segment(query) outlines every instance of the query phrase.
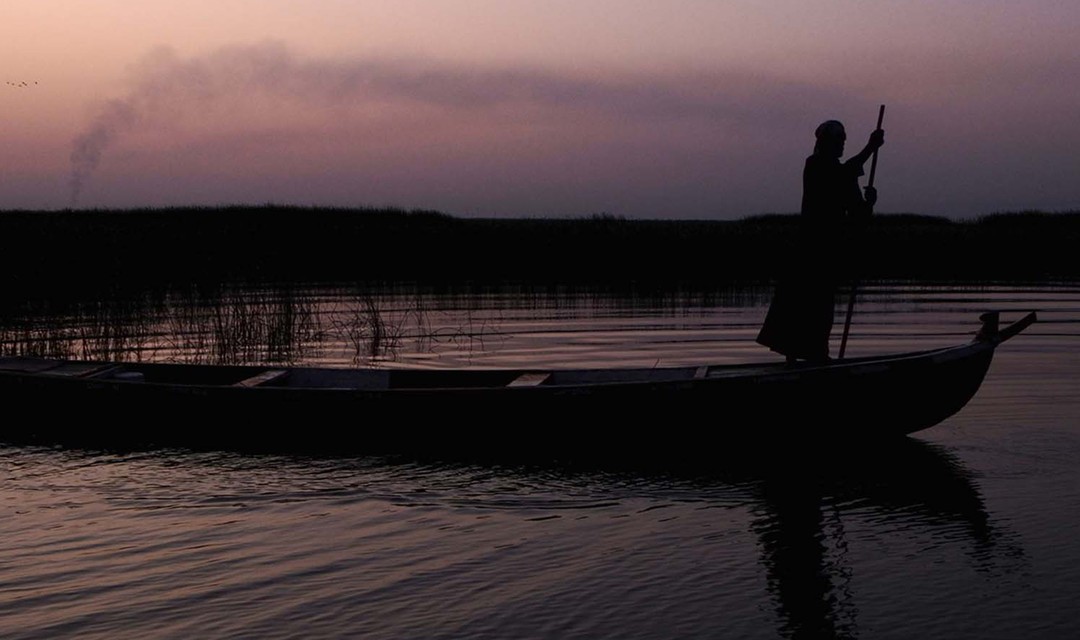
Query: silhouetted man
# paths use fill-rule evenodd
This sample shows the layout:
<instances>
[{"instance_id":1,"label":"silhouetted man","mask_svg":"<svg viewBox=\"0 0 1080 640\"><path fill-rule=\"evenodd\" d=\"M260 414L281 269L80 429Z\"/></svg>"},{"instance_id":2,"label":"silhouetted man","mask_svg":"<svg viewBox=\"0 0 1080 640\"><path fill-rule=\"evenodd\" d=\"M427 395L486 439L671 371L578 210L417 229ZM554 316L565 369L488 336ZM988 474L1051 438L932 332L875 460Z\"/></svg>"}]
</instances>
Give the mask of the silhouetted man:
<instances>
[{"instance_id":1,"label":"silhouetted man","mask_svg":"<svg viewBox=\"0 0 1080 640\"><path fill-rule=\"evenodd\" d=\"M816 141L813 154L807 158L803 174L803 192L801 214L801 232L798 244L776 287L775 295L756 341L793 360L825 361L829 359L829 337L832 329L836 288L842 262L843 238L852 221L869 216L878 195L872 187L866 187L865 199L859 187L858 178L863 175L863 165L884 142L884 130L875 130L864 148L845 162L840 163L847 137L843 125L834 119L821 124L815 131Z\"/></svg>"}]
</instances>

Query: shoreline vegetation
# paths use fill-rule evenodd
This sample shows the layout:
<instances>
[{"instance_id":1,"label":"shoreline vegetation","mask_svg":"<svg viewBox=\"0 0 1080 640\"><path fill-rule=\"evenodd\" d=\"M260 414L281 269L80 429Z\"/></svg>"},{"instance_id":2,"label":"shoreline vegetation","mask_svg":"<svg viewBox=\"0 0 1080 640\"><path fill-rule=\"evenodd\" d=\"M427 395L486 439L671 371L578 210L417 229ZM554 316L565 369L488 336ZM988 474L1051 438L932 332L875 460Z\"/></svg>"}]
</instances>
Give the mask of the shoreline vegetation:
<instances>
[{"instance_id":1,"label":"shoreline vegetation","mask_svg":"<svg viewBox=\"0 0 1080 640\"><path fill-rule=\"evenodd\" d=\"M450 289L509 285L587 287L619 289L710 288L737 283L769 283L790 255L799 227L799 215L778 214L723 221L629 219L603 214L582 218L459 218L432 211L268 206L128 210L0 211L0 235L6 243L0 258L8 298L67 297L217 283L302 283L383 285L397 283ZM841 242L848 259L863 280L1014 282L1075 281L1080 275L1080 262L1074 254L1080 242L1080 211L1056 213L1031 211L995 214L963 221L909 214L877 214L858 237Z\"/></svg>"},{"instance_id":2,"label":"shoreline vegetation","mask_svg":"<svg viewBox=\"0 0 1080 640\"><path fill-rule=\"evenodd\" d=\"M25 355L94 360L156 360L228 364L302 361L313 353L339 349L355 365L378 366L395 359L398 350L482 344L490 331L484 305L506 293L526 307L565 304L568 299L646 300L662 305L682 300L734 296L769 296L771 281L793 254L800 223L798 215L767 215L732 221L674 221L625 219L607 215L573 219L461 219L435 212L386 209L335 209L265 206L112 211L0 212L4 297L0 305L0 355ZM1080 241L1080 212L1053 214L1025 211L960 222L924 216L878 214L855 240L839 242L862 282L901 281L916 284L1078 284L1080 265L1073 252ZM470 309L465 325L446 326L439 307L448 300L454 309Z\"/></svg>"}]
</instances>

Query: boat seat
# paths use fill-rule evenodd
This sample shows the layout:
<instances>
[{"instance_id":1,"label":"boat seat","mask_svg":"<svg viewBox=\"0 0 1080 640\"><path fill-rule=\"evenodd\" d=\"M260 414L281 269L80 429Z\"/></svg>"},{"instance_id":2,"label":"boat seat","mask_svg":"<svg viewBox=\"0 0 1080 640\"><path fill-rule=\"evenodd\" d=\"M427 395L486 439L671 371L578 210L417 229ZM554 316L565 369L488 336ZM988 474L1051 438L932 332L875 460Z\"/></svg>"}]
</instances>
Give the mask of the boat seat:
<instances>
[{"instance_id":1,"label":"boat seat","mask_svg":"<svg viewBox=\"0 0 1080 640\"><path fill-rule=\"evenodd\" d=\"M533 386L537 386L542 384L551 377L551 372L527 372L522 374L507 384L508 387Z\"/></svg>"},{"instance_id":2,"label":"boat seat","mask_svg":"<svg viewBox=\"0 0 1080 640\"><path fill-rule=\"evenodd\" d=\"M256 375L240 381L233 384L233 386L244 387L254 387L274 380L286 374L287 370L267 370Z\"/></svg>"}]
</instances>

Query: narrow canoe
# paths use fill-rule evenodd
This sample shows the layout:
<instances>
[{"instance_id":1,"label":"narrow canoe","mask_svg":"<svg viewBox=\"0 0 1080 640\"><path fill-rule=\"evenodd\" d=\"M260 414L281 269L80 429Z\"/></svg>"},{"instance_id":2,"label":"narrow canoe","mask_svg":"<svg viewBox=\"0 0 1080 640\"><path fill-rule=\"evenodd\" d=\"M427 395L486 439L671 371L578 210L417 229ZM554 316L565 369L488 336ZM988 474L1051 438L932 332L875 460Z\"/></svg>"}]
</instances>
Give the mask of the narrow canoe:
<instances>
[{"instance_id":1,"label":"narrow canoe","mask_svg":"<svg viewBox=\"0 0 1080 640\"><path fill-rule=\"evenodd\" d=\"M463 451L572 456L594 451L614 455L632 451L688 455L738 439L844 436L899 436L934 426L960 410L978 392L997 346L1035 322L1034 312L1001 329L997 311L981 315L982 327L970 343L922 351L838 360L819 364L774 362L753 364L642 368L522 370L495 369L411 370L272 367L77 361L19 357L0 358L0 390L10 417L0 429L0 442L54 442L111 446L178 446L306 451Z\"/></svg>"}]
</instances>

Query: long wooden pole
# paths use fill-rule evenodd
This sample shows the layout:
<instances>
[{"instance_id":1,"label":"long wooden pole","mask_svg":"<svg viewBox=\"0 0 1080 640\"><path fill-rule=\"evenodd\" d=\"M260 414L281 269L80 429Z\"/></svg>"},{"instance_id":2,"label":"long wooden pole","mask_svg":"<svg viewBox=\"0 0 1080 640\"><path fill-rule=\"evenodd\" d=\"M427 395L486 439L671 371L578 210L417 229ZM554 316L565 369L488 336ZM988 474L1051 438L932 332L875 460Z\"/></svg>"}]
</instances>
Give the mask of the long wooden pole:
<instances>
[{"instance_id":1,"label":"long wooden pole","mask_svg":"<svg viewBox=\"0 0 1080 640\"><path fill-rule=\"evenodd\" d=\"M857 289L857 279L853 278L851 287L848 298L848 304L844 328L839 353L839 357L841 360L844 356L851 325ZM867 187L873 187L876 171L878 156L878 149L875 149L872 155L871 168L869 177ZM876 128L881 130L885 108L883 103L879 108L879 111Z\"/></svg>"}]
</instances>

